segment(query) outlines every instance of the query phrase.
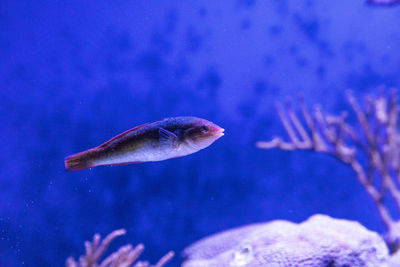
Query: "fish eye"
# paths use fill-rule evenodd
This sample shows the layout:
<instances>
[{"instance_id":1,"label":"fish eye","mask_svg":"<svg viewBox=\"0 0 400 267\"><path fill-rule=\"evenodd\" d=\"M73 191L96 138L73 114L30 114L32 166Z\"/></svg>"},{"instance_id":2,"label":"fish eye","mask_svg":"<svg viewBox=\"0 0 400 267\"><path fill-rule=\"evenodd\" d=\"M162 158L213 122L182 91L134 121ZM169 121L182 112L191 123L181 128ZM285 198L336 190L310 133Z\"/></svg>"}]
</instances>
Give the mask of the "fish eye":
<instances>
[{"instance_id":1,"label":"fish eye","mask_svg":"<svg viewBox=\"0 0 400 267\"><path fill-rule=\"evenodd\" d=\"M208 126L203 125L201 128L201 129L203 132L207 132L208 130Z\"/></svg>"}]
</instances>

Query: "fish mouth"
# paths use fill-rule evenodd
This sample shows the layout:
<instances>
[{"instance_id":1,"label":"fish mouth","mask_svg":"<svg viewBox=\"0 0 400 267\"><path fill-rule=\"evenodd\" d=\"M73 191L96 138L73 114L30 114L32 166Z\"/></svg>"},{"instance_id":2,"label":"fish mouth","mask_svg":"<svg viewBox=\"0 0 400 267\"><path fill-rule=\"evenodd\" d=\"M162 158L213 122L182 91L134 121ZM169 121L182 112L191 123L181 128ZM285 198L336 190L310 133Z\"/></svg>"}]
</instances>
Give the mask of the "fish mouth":
<instances>
[{"instance_id":1,"label":"fish mouth","mask_svg":"<svg viewBox=\"0 0 400 267\"><path fill-rule=\"evenodd\" d=\"M224 134L225 129L218 127L220 128L216 131L216 135L218 138L223 136Z\"/></svg>"},{"instance_id":2,"label":"fish mouth","mask_svg":"<svg viewBox=\"0 0 400 267\"><path fill-rule=\"evenodd\" d=\"M203 139L207 139L210 138L215 140L223 136L224 135L224 131L225 129L218 127L216 127L207 133L203 134L197 138Z\"/></svg>"}]
</instances>

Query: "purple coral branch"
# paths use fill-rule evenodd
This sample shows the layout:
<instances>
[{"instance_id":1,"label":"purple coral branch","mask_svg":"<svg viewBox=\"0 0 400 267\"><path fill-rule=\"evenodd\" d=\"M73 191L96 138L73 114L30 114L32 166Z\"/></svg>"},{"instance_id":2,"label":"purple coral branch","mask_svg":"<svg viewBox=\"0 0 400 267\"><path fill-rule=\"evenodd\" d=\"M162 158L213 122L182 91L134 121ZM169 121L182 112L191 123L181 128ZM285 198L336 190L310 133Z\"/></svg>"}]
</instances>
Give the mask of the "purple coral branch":
<instances>
[{"instance_id":1,"label":"purple coral branch","mask_svg":"<svg viewBox=\"0 0 400 267\"><path fill-rule=\"evenodd\" d=\"M101 241L101 238L99 234L95 234L92 242L86 241L85 244L85 248L86 254L81 256L78 263L70 256L66 261L66 267L110 267L114 266L135 267L162 267L174 256L174 252L170 251L158 261L155 265L151 265L146 261L139 261L135 263L144 249L144 244L139 244L134 247L130 244L123 246L103 260L101 263L98 263L111 242L117 237L126 234L126 229L120 229L114 231L108 235Z\"/></svg>"},{"instance_id":2,"label":"purple coral branch","mask_svg":"<svg viewBox=\"0 0 400 267\"><path fill-rule=\"evenodd\" d=\"M381 6L393 6L400 3L400 0L367 0L366 3L370 5Z\"/></svg>"},{"instance_id":3,"label":"purple coral branch","mask_svg":"<svg viewBox=\"0 0 400 267\"><path fill-rule=\"evenodd\" d=\"M287 142L277 136L270 141L263 141L257 142L257 147L264 149L278 148L284 150L310 150L328 154L348 165L355 171L356 177L373 201L383 222L388 230L387 241L393 252L400 248L400 221L394 220L383 202L383 198L388 195L392 197L400 211L400 191L399 187L400 179L400 133L398 127L398 115L400 108L397 104L395 93L393 89L388 96L382 95L374 100L369 100L364 108L360 107L352 94L347 92L347 99L357 119L359 131L357 131L345 121L347 114L343 112L340 116L325 115L320 107L316 107L312 115L304 107L303 100L299 98L300 113L305 124L305 128L290 105L286 105L285 109L278 105L278 111L279 117L291 141ZM374 174L378 174L380 178L380 183L374 183ZM362 156L367 160L361 161ZM365 166L361 163L366 161Z\"/></svg>"}]
</instances>

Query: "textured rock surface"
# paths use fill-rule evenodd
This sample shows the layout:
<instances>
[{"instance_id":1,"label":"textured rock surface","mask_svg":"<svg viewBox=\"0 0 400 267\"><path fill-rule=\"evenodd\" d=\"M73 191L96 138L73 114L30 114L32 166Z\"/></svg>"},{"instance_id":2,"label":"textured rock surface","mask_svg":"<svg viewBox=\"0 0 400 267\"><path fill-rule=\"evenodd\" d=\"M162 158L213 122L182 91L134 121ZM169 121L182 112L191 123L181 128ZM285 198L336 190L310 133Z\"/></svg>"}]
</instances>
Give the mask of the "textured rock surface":
<instances>
[{"instance_id":1,"label":"textured rock surface","mask_svg":"<svg viewBox=\"0 0 400 267\"><path fill-rule=\"evenodd\" d=\"M396 252L398 253L393 254L388 261L388 267L396 267L400 266L400 252Z\"/></svg>"},{"instance_id":2,"label":"textured rock surface","mask_svg":"<svg viewBox=\"0 0 400 267\"><path fill-rule=\"evenodd\" d=\"M267 223L255 224L234 229L219 233L201 240L185 249L183 255L186 259L182 267L245 266L295 266L320 267L325 266L329 267L350 266L378 266L383 267L388 266L388 250L382 238L376 233L368 230L357 222L332 218L324 215L314 215L304 222L299 224L278 220Z\"/></svg>"}]
</instances>

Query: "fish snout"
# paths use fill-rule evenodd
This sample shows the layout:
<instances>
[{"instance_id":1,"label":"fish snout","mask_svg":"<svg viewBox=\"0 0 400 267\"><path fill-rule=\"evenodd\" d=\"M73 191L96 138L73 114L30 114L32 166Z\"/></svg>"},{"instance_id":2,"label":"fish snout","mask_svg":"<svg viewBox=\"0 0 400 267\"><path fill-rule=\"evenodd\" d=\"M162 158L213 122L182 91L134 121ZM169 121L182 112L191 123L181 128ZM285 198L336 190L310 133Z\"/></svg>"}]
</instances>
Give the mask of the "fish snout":
<instances>
[{"instance_id":1,"label":"fish snout","mask_svg":"<svg viewBox=\"0 0 400 267\"><path fill-rule=\"evenodd\" d=\"M209 126L209 130L212 134L218 138L223 136L224 135L224 131L225 129L215 124L213 124Z\"/></svg>"}]
</instances>

